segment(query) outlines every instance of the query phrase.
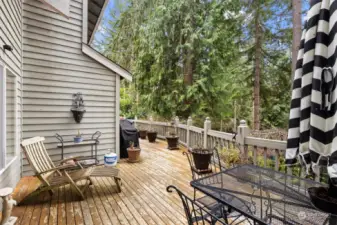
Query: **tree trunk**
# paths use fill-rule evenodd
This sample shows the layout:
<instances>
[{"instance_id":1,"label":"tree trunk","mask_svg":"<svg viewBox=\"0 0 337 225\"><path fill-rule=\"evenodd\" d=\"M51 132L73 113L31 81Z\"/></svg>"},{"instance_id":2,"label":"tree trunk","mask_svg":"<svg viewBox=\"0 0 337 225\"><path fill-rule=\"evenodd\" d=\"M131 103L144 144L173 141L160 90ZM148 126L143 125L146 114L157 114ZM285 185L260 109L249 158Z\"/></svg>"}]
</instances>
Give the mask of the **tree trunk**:
<instances>
[{"instance_id":1,"label":"tree trunk","mask_svg":"<svg viewBox=\"0 0 337 225\"><path fill-rule=\"evenodd\" d=\"M233 131L236 132L237 128L237 104L235 99L234 101L234 116L233 120L234 118L233 125Z\"/></svg>"},{"instance_id":2,"label":"tree trunk","mask_svg":"<svg viewBox=\"0 0 337 225\"><path fill-rule=\"evenodd\" d=\"M184 67L184 84L186 89L193 84L193 78L194 66L193 59L191 56L191 51L188 51L187 56L187 58ZM188 106L187 109L182 112L181 111L181 116L188 118L187 117L192 114L191 107L190 107L192 103L190 98L188 98L186 99L184 104Z\"/></svg>"},{"instance_id":3,"label":"tree trunk","mask_svg":"<svg viewBox=\"0 0 337 225\"><path fill-rule=\"evenodd\" d=\"M292 68L291 81L293 80L296 68L297 57L301 39L301 31L302 33L301 24L302 26L301 17L301 0L292 0L292 13L293 31L292 50Z\"/></svg>"},{"instance_id":4,"label":"tree trunk","mask_svg":"<svg viewBox=\"0 0 337 225\"><path fill-rule=\"evenodd\" d=\"M262 47L262 30L259 19L259 10L258 8L256 12L255 25L255 60L254 89L254 118L254 129L259 131L260 127L260 83L261 67Z\"/></svg>"},{"instance_id":5,"label":"tree trunk","mask_svg":"<svg viewBox=\"0 0 337 225\"><path fill-rule=\"evenodd\" d=\"M186 62L184 68L184 84L187 86L191 86L193 83L193 69L194 71L193 65L191 53L191 51L188 51Z\"/></svg>"}]
</instances>

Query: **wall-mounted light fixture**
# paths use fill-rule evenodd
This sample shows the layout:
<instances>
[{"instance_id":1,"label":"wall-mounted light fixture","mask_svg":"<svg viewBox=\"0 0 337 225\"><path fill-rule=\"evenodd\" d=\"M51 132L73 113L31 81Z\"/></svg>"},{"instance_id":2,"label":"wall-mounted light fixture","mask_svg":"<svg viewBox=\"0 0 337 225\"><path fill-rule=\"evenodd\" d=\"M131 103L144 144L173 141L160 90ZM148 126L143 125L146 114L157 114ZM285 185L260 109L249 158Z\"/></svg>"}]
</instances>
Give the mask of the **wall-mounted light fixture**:
<instances>
[{"instance_id":1,"label":"wall-mounted light fixture","mask_svg":"<svg viewBox=\"0 0 337 225\"><path fill-rule=\"evenodd\" d=\"M4 45L3 46L3 51L8 50L9 51L13 51L13 50L12 46L6 44Z\"/></svg>"}]
</instances>

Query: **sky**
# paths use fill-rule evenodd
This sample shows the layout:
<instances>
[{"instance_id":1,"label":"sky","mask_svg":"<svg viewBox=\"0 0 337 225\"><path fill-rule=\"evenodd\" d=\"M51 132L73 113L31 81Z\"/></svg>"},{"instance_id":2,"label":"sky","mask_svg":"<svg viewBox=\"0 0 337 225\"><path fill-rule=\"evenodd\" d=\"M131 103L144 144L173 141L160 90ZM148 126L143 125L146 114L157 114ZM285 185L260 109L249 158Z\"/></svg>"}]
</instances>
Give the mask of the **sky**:
<instances>
[{"instance_id":1,"label":"sky","mask_svg":"<svg viewBox=\"0 0 337 225\"><path fill-rule=\"evenodd\" d=\"M112 10L116 12L114 13L117 15L119 15L119 11L118 2L125 2L125 0L110 0L104 12L103 18L96 33L95 34L95 41L100 42L104 40L104 35L106 31L105 31L104 27L106 27L108 23L109 20L113 20L112 15L111 17L110 13Z\"/></svg>"}]
</instances>

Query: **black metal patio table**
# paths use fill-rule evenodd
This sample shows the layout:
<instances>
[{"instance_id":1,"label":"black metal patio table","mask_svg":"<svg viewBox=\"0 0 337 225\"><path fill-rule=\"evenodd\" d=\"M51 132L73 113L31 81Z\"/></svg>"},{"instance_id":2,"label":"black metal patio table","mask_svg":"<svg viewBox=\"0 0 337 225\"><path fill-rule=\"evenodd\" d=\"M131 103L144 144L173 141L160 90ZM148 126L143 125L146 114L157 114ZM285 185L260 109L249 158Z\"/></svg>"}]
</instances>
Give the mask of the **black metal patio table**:
<instances>
[{"instance_id":1,"label":"black metal patio table","mask_svg":"<svg viewBox=\"0 0 337 225\"><path fill-rule=\"evenodd\" d=\"M319 187L324 184L310 180L297 177L265 168L258 167L253 165L243 165L191 181L191 186L225 205L227 209L233 213L240 214L242 224L287 224L320 225L328 223L329 215L316 209L311 203L307 189L310 187Z\"/></svg>"}]
</instances>

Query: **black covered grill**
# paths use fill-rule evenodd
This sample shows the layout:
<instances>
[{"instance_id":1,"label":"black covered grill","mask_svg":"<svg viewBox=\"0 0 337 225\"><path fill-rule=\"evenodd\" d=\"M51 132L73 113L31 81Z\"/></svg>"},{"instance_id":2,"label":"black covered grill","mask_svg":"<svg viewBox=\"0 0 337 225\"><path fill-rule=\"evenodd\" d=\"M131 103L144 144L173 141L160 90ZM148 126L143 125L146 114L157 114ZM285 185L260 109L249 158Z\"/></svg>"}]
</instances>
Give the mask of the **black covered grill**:
<instances>
[{"instance_id":1,"label":"black covered grill","mask_svg":"<svg viewBox=\"0 0 337 225\"><path fill-rule=\"evenodd\" d=\"M134 123L132 121L125 119L121 119L120 122L120 157L123 158L128 158L127 149L130 145L130 141L134 143L134 147L139 147L138 130L134 127Z\"/></svg>"}]
</instances>

